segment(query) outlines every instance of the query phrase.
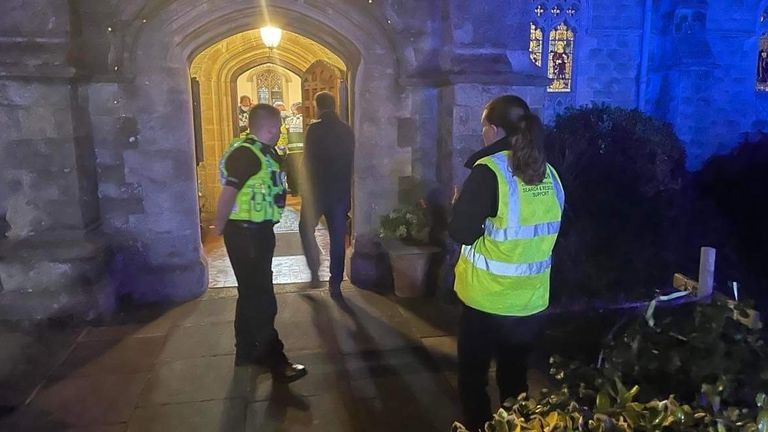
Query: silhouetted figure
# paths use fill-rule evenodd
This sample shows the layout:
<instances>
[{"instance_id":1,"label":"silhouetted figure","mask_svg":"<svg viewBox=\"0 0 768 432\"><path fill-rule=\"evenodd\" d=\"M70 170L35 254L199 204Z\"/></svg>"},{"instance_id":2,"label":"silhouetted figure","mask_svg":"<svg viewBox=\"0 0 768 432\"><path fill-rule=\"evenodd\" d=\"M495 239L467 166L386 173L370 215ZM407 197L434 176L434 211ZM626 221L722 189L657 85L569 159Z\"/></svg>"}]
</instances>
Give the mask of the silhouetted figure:
<instances>
[{"instance_id":1,"label":"silhouetted figure","mask_svg":"<svg viewBox=\"0 0 768 432\"><path fill-rule=\"evenodd\" d=\"M332 296L338 298L341 294L340 287L344 273L345 251L345 242L347 227L347 216L351 206L351 189L354 155L354 135L352 129L340 119L335 110L335 99L329 92L319 92L314 99L320 119L309 126L305 137L304 156L304 167L305 183L301 186L302 206L299 228L305 255L312 275L312 286L319 286L319 250L313 233L321 217L325 216L330 238L330 270L329 289Z\"/></svg>"}]
</instances>

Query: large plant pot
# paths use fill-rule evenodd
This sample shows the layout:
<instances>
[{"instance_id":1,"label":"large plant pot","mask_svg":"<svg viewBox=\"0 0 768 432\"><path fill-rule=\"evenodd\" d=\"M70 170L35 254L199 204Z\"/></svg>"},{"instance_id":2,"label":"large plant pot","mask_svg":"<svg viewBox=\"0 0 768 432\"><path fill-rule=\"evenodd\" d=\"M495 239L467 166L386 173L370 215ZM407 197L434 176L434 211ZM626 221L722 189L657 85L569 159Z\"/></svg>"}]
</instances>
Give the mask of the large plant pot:
<instances>
[{"instance_id":1,"label":"large plant pot","mask_svg":"<svg viewBox=\"0 0 768 432\"><path fill-rule=\"evenodd\" d=\"M391 266L393 274L394 288L395 294L400 297L418 297L423 296L426 292L426 276L430 261L431 255L441 250L433 246L410 245L394 240L384 240L383 245L389 256Z\"/></svg>"}]
</instances>

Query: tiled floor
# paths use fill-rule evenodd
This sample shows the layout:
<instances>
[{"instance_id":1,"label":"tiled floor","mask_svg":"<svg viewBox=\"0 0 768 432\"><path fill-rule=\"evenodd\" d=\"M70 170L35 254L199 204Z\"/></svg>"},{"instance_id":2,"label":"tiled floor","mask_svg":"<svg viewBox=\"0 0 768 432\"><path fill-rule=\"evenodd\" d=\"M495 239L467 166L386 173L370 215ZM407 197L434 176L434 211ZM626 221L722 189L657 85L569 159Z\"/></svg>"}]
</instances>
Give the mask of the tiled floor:
<instances>
[{"instance_id":1,"label":"tiled floor","mask_svg":"<svg viewBox=\"0 0 768 432\"><path fill-rule=\"evenodd\" d=\"M83 329L66 357L55 366L28 404L0 423L0 430L19 431L329 431L446 431L458 413L455 391L455 340L452 336L457 310L428 299L404 301L363 291L344 284L345 303L332 302L326 290L310 290L298 284L278 295L279 312L276 324L292 360L308 365L309 376L288 386L274 384L269 376L249 367L233 367L233 321L236 291L228 288L211 290L202 298L167 310L148 321Z\"/></svg>"},{"instance_id":2,"label":"tiled floor","mask_svg":"<svg viewBox=\"0 0 768 432\"><path fill-rule=\"evenodd\" d=\"M311 275L306 263L298 231L299 215L297 209L290 208L285 209L281 222L275 226L276 240L276 248L272 266L274 283L279 284L305 283L310 281ZM209 284L211 288L233 287L238 285L229 261L222 237L208 237L204 246L209 267ZM317 228L315 234L321 253L319 275L321 280L327 281L329 277L329 241L327 229L321 224Z\"/></svg>"}]
</instances>

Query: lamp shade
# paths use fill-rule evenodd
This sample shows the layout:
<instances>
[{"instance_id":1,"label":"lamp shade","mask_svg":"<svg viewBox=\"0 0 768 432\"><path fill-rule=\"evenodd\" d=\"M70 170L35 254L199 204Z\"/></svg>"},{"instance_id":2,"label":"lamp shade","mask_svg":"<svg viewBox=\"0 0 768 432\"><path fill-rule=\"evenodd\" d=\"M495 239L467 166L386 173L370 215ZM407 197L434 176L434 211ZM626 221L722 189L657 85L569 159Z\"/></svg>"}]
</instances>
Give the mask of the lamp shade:
<instances>
[{"instance_id":1,"label":"lamp shade","mask_svg":"<svg viewBox=\"0 0 768 432\"><path fill-rule=\"evenodd\" d=\"M260 28L260 34L263 42L267 47L271 49L275 48L279 45L281 38L282 34L282 30L280 28L269 26Z\"/></svg>"}]
</instances>

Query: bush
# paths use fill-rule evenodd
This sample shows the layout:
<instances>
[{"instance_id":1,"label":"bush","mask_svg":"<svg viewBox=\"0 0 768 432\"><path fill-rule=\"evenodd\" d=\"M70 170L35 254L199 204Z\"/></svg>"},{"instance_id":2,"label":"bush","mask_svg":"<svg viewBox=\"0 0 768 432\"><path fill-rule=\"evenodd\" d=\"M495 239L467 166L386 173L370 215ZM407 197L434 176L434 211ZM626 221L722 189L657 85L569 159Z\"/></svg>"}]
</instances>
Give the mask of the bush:
<instances>
[{"instance_id":1,"label":"bush","mask_svg":"<svg viewBox=\"0 0 768 432\"><path fill-rule=\"evenodd\" d=\"M566 205L560 237L555 248L552 274L554 302L577 303L616 303L652 297L654 290L669 284L684 244L682 188L688 175L685 169L685 153L682 144L669 125L653 119L638 111L605 106L593 106L568 110L558 117L547 133L547 156L560 175L566 195Z\"/></svg>"},{"instance_id":2,"label":"bush","mask_svg":"<svg viewBox=\"0 0 768 432\"><path fill-rule=\"evenodd\" d=\"M658 310L638 316L617 327L605 345L601 364L587 366L555 357L551 361L551 375L563 385L555 392L543 391L540 400L523 396L506 403L504 409L498 412L486 430L499 432L521 430L654 431L747 431L768 430L768 413L764 391L768 386L768 351L759 334L736 319L745 315L747 305L730 303L722 296L715 296L710 303L699 303ZM459 424L454 430L464 430Z\"/></svg>"},{"instance_id":3,"label":"bush","mask_svg":"<svg viewBox=\"0 0 768 432\"><path fill-rule=\"evenodd\" d=\"M766 406L766 395L761 393L749 408L733 407L724 408L719 405L717 391L708 392L711 399L703 399L700 405L692 405L678 402L674 396L669 396L661 400L655 399L645 403L634 400L640 389L636 386L628 390L621 382L617 381L601 391L593 404L580 404L578 395L562 390L555 392L546 392L540 400L522 395L515 401L510 401L494 415L493 420L485 424L485 432L551 431L560 432L583 431L587 432L660 431L670 432L681 431L724 432L760 432L768 430L768 410ZM453 432L470 432L459 423L454 423Z\"/></svg>"},{"instance_id":4,"label":"bush","mask_svg":"<svg viewBox=\"0 0 768 432\"><path fill-rule=\"evenodd\" d=\"M719 217L708 226L708 233L712 245L718 248L718 281L722 285L729 280L739 281L743 285L746 292L758 302L758 308L765 313L768 305L768 296L765 292L768 275L768 267L765 261L768 256L768 231L765 226L766 214L768 214L768 193L766 189L764 176L768 169L768 135L761 134L753 139L747 139L731 153L714 157L707 161L702 170L694 174L694 183L700 199L714 206Z\"/></svg>"},{"instance_id":5,"label":"bush","mask_svg":"<svg viewBox=\"0 0 768 432\"><path fill-rule=\"evenodd\" d=\"M647 400L662 395L674 394L681 400L694 404L703 385L719 389L720 404L731 406L745 406L751 403L759 392L768 390L768 348L762 340L760 331L750 328L733 318L738 314L746 316L747 304L730 305L724 297L717 295L710 301L655 310L652 326L644 316L628 320L616 328L604 345L601 368L584 367L567 361L553 361L553 371L572 390L578 389L584 382L597 384L619 380L630 386L638 385L644 392L639 395Z\"/></svg>"}]
</instances>

